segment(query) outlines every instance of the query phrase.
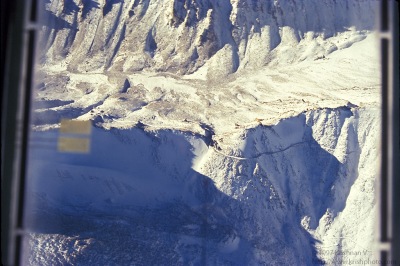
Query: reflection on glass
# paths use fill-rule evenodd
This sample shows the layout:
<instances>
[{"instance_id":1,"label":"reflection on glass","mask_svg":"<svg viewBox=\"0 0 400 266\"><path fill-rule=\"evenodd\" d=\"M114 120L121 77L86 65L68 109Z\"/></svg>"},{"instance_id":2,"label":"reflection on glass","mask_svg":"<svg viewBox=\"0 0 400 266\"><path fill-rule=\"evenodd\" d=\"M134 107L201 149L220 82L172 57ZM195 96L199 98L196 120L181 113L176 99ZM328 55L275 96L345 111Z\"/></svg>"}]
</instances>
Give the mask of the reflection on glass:
<instances>
[{"instance_id":1,"label":"reflection on glass","mask_svg":"<svg viewBox=\"0 0 400 266\"><path fill-rule=\"evenodd\" d=\"M190 1L52 0L45 3L38 57L37 76L30 142L25 226L32 232L25 238L24 265L291 265L340 264L344 261L374 260L373 247L376 205L377 147L379 120L379 70L377 44L374 28L377 1L307 1L194 0Z\"/></svg>"}]
</instances>

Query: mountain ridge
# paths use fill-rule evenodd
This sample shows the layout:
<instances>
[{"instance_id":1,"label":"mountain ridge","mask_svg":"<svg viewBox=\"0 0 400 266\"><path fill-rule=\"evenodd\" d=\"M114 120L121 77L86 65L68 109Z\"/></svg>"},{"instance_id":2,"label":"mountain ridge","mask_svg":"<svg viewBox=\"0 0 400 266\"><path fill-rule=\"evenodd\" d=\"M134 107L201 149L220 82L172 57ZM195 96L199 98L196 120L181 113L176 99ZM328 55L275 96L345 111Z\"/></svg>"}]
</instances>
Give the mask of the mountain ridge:
<instances>
[{"instance_id":1,"label":"mountain ridge","mask_svg":"<svg viewBox=\"0 0 400 266\"><path fill-rule=\"evenodd\" d=\"M320 40L314 43L324 56L340 48L336 46L333 37L342 32L351 31L355 33L373 30L375 0L366 1L338 2L331 0L327 2L303 0L299 1L245 1L175 0L169 3L162 1L128 1L54 0L47 4L48 21L43 31L46 63L54 62L62 59L67 61L69 70L82 72L99 70L106 71L111 70L129 72L146 69L158 72L163 71L181 74L190 74L205 66L210 59L221 63L217 67L210 64L213 72L220 72L222 76L235 72L239 69L259 67L277 63L279 59L277 52L289 46L295 49L302 43L308 43L312 40ZM312 56L304 53L294 55L296 61L304 60Z\"/></svg>"}]
</instances>

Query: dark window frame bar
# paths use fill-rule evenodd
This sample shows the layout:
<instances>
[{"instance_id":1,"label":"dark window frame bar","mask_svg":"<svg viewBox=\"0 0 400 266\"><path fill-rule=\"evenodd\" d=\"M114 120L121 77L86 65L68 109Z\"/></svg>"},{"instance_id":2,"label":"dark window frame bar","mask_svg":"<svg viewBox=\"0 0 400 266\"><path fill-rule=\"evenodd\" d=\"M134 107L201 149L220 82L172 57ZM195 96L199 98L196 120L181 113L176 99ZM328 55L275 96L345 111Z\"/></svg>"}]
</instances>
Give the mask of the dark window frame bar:
<instances>
[{"instance_id":1,"label":"dark window frame bar","mask_svg":"<svg viewBox=\"0 0 400 266\"><path fill-rule=\"evenodd\" d=\"M36 0L25 1L17 0L6 4L2 4L2 14L7 15L2 18L2 62L5 66L1 73L2 80L1 133L1 201L2 205L1 226L1 265L21 265L20 256L22 249L23 229L23 211L25 191L25 174L26 170L30 120L31 98L34 78L36 39L38 27L37 14L40 1Z\"/></svg>"},{"instance_id":2,"label":"dark window frame bar","mask_svg":"<svg viewBox=\"0 0 400 266\"><path fill-rule=\"evenodd\" d=\"M400 107L399 84L399 12L400 14L399 0L381 0L380 5L380 20L381 42L381 101L382 105L381 122L381 162L379 192L379 234L378 238L379 244L378 256L382 265L400 265L400 133L399 128L400 124L399 105Z\"/></svg>"}]
</instances>

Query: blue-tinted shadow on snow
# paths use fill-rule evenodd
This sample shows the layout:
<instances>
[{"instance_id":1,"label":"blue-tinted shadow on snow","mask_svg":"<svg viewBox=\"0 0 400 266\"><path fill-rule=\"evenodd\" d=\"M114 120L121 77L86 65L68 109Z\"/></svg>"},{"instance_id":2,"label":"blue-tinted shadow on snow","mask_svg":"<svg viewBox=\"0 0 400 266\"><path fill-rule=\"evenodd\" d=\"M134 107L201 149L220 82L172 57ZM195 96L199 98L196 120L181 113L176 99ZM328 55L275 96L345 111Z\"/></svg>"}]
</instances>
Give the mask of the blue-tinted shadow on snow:
<instances>
[{"instance_id":1,"label":"blue-tinted shadow on snow","mask_svg":"<svg viewBox=\"0 0 400 266\"><path fill-rule=\"evenodd\" d=\"M104 7L103 8L103 16L105 16L112 10L113 6L113 5L124 2L121 0L106 0L105 3Z\"/></svg>"},{"instance_id":2,"label":"blue-tinted shadow on snow","mask_svg":"<svg viewBox=\"0 0 400 266\"><path fill-rule=\"evenodd\" d=\"M48 28L57 30L66 29L71 29L78 30L72 26L73 25L62 18L61 18L55 15L53 12L49 11L46 10L45 13L43 22Z\"/></svg>"},{"instance_id":3,"label":"blue-tinted shadow on snow","mask_svg":"<svg viewBox=\"0 0 400 266\"><path fill-rule=\"evenodd\" d=\"M52 108L61 106L73 103L75 101L71 100L63 101L64 100L60 100L56 99L58 100L36 100L33 104L33 108L35 109L48 108Z\"/></svg>"},{"instance_id":4,"label":"blue-tinted shadow on snow","mask_svg":"<svg viewBox=\"0 0 400 266\"><path fill-rule=\"evenodd\" d=\"M83 7L82 10L82 19L85 19L90 11L93 9L98 9L100 8L100 4L98 2L91 0L82 0Z\"/></svg>"},{"instance_id":5,"label":"blue-tinted shadow on snow","mask_svg":"<svg viewBox=\"0 0 400 266\"><path fill-rule=\"evenodd\" d=\"M323 215L329 213L331 220L344 209L351 187L358 175L358 160L360 153L357 136L354 127L349 126L346 132L341 131L345 121L354 116L349 107L342 107L335 109L329 109L321 110L321 119L327 119L331 112L336 112L335 117L339 117L336 125L337 131L347 134L347 164L343 164L332 154L327 151L314 139L312 119L303 114L280 121L276 126L259 126L245 132L246 144L240 154L241 158L248 158L237 163L236 168L247 169L240 173L241 177L236 186L248 186L259 188L243 192L243 198L252 197L257 191L261 191L255 201L261 206L266 206L267 210L255 211L256 216L276 217L282 223L275 230L283 233L286 245L292 245L296 256L303 257L306 250L313 253L313 262L317 260L314 244L316 240L303 228L316 229ZM302 226L302 221L304 217L309 217L308 221ZM304 238L309 239L309 245L305 244ZM267 215L260 213L267 211Z\"/></svg>"},{"instance_id":6,"label":"blue-tinted shadow on snow","mask_svg":"<svg viewBox=\"0 0 400 266\"><path fill-rule=\"evenodd\" d=\"M80 116L89 112L95 108L103 104L106 99L105 99L93 104L86 107L67 106L72 103L73 105L74 101L47 100L39 100L34 102L33 105L35 109L48 108L43 110L35 110L32 117L32 124L36 126L40 125L51 124L56 124L63 119L74 119ZM62 107L62 109L50 109L55 107ZM111 116L108 117L112 118Z\"/></svg>"},{"instance_id":7,"label":"blue-tinted shadow on snow","mask_svg":"<svg viewBox=\"0 0 400 266\"><path fill-rule=\"evenodd\" d=\"M321 217L333 202L331 190L337 179L341 177L343 164L332 154L325 150L313 137L313 129L306 120L306 115L303 113L298 116L282 120L276 126L259 126L249 130L246 134L246 145L241 152L241 156L249 160L242 161L249 166L258 163L266 179L277 182L273 185L280 189L279 193L285 195L286 201L298 202L302 196L313 196L308 199L313 201L312 206L317 217ZM347 132L349 139L347 144L352 150L348 153L355 153L356 158L359 154L359 150L357 137L353 127L349 127ZM337 112L342 114L342 121L340 125L337 125L339 133L345 120L353 116L353 114L349 108L344 107L330 110L325 108L328 116L330 112ZM337 211L339 212L343 210L344 204ZM298 186L300 181L302 183L300 187ZM357 171L353 174L357 175Z\"/></svg>"},{"instance_id":8,"label":"blue-tinted shadow on snow","mask_svg":"<svg viewBox=\"0 0 400 266\"><path fill-rule=\"evenodd\" d=\"M333 206L334 199L329 191L342 170L342 164L331 154L323 149L313 137L311 128L307 123L305 114L285 120L272 127L259 127L249 130L246 135L247 140L241 156L248 159L226 165L246 170L233 180L232 187L245 188L241 195L232 197L220 191L213 182L213 178L201 174L192 168L193 160L206 154L210 141L203 136L185 132L170 130L146 131L144 126L125 130L93 128L90 154L58 153L57 148L58 131L33 132L28 173L28 195L26 223L32 231L41 234L60 234L66 237L90 238L95 240L86 253L75 256L76 263L99 262L98 254L109 254L113 263L128 263L123 259L130 258L130 263L147 264L174 264L181 262L199 265L214 265L218 264L249 265L269 259L271 263L286 263L300 265L311 265L318 261L315 248L315 241L301 225L301 219L306 215L311 217L310 228L315 228L327 209ZM46 139L51 140L45 145L39 145L33 140ZM343 120L353 114L344 107ZM141 254L133 257L127 254Z\"/></svg>"},{"instance_id":9,"label":"blue-tinted shadow on snow","mask_svg":"<svg viewBox=\"0 0 400 266\"><path fill-rule=\"evenodd\" d=\"M96 256L100 254L110 255L111 264L126 264L126 255L137 251L137 258L132 259L128 264L137 263L142 265L155 264L164 264L175 265L180 261L196 265L236 263L244 265L251 260L251 245L231 221L243 211L240 204L217 189L211 179L193 170L191 161L194 159L193 146L206 148L201 136L168 130L148 132L138 128L125 130L93 128L90 155L78 154L58 153L57 146L58 131L32 132L31 139L47 139L54 142L45 146L32 143L28 173L28 193L26 207L26 224L32 232L40 234L58 234L67 237L95 238L95 244L89 248L90 254L81 254L73 259L78 264L93 262L102 263ZM237 239L234 248L227 248L232 252L218 252L229 239ZM110 254L109 246L118 248L120 254Z\"/></svg>"},{"instance_id":10,"label":"blue-tinted shadow on snow","mask_svg":"<svg viewBox=\"0 0 400 266\"><path fill-rule=\"evenodd\" d=\"M70 15L79 12L79 8L77 4L72 0L64 0L63 6L62 13L66 15Z\"/></svg>"}]
</instances>

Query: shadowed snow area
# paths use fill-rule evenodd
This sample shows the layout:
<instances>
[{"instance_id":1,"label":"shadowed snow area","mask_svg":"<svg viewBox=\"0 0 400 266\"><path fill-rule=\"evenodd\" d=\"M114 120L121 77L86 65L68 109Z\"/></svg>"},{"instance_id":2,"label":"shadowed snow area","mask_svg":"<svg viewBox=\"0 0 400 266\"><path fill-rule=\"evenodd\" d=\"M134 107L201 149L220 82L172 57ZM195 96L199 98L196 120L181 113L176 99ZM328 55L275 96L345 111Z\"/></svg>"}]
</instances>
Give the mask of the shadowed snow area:
<instances>
[{"instance_id":1,"label":"shadowed snow area","mask_svg":"<svg viewBox=\"0 0 400 266\"><path fill-rule=\"evenodd\" d=\"M24 265L315 265L322 264L335 265L342 260L373 259L373 247L376 203L375 184L378 155L380 100L378 46L374 30L376 1L246 0L157 0L46 0L46 23L41 32L41 51L37 77L39 81L34 96L28 172L25 224L30 231L24 242ZM89 154L62 153L57 148L59 138L64 136L60 130L60 119L91 120L92 129Z\"/></svg>"},{"instance_id":2,"label":"shadowed snow area","mask_svg":"<svg viewBox=\"0 0 400 266\"><path fill-rule=\"evenodd\" d=\"M371 251L373 235L374 184L376 161L377 111L342 108L306 112L295 117L283 120L274 126L260 126L240 132L235 143L223 146L223 139L217 144L198 134L173 130L153 130L134 128L125 130L93 128L92 149L89 155L71 155L57 152L56 144L50 144L42 139L57 139L56 130L32 133L32 143L35 147L31 159L27 224L32 232L29 242L31 252L26 257L27 263L35 265L96 264L104 262L111 264L163 264L250 265L268 263L274 264L311 265L318 261L317 250L331 250L339 245L344 250ZM333 258L322 252L326 261Z\"/></svg>"}]
</instances>

